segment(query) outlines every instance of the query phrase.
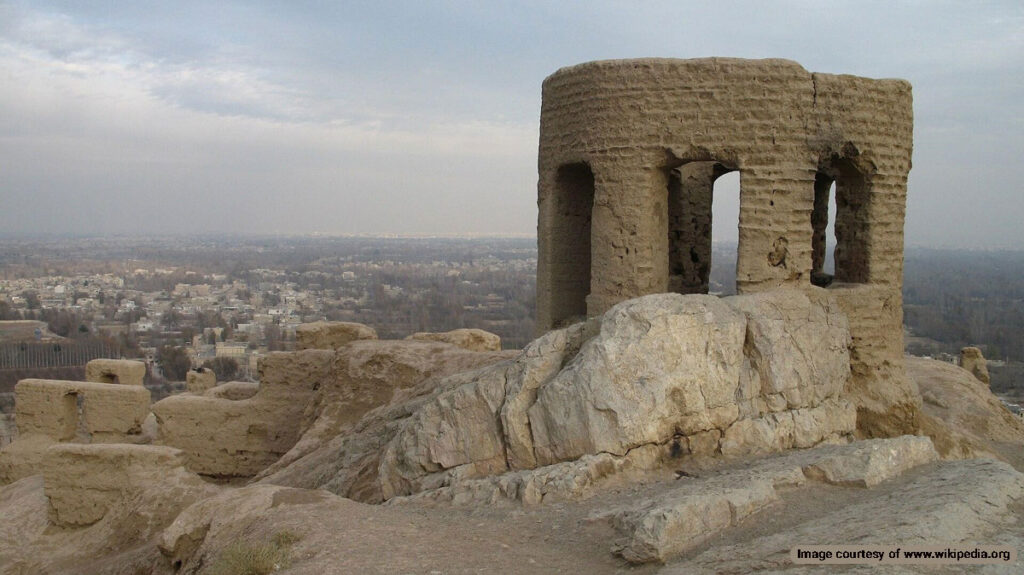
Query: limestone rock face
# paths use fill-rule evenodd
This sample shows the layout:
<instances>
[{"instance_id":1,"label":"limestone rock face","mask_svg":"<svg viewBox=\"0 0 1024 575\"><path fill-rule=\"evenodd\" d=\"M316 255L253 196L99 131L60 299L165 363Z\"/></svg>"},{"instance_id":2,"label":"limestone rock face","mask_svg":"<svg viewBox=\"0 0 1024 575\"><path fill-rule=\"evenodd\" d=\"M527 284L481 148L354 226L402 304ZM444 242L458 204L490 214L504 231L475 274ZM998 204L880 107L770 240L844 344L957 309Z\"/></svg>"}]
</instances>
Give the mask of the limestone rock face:
<instances>
[{"instance_id":1,"label":"limestone rock face","mask_svg":"<svg viewBox=\"0 0 1024 575\"><path fill-rule=\"evenodd\" d=\"M262 472L259 477L269 476L308 454L342 431L353 426L369 411L390 402L395 394L415 386L427 379L446 376L502 361L514 356L516 352L472 352L446 343L427 341L366 340L354 342L338 351L334 359L331 380L320 388L304 412L301 438L285 456Z\"/></svg>"},{"instance_id":2,"label":"limestone rock face","mask_svg":"<svg viewBox=\"0 0 1024 575\"><path fill-rule=\"evenodd\" d=\"M923 431L932 438L936 448L943 458L954 459L983 456L1015 458L1019 448L1005 446L1024 443L1024 421L1007 410L987 386L981 385L970 373L950 363L924 358L906 357L907 374L920 390L923 407Z\"/></svg>"},{"instance_id":3,"label":"limestone rock face","mask_svg":"<svg viewBox=\"0 0 1024 575\"><path fill-rule=\"evenodd\" d=\"M448 343L473 351L501 351L501 340L498 335L479 329L467 329L463 328L450 331L437 333L425 332L416 332L405 339L424 341L436 341Z\"/></svg>"},{"instance_id":4,"label":"limestone rock face","mask_svg":"<svg viewBox=\"0 0 1024 575\"><path fill-rule=\"evenodd\" d=\"M96 359L89 361L86 365L86 381L101 383L118 383L126 385L142 385L146 372L146 366L144 362L130 360Z\"/></svg>"},{"instance_id":5,"label":"limestone rock face","mask_svg":"<svg viewBox=\"0 0 1024 575\"><path fill-rule=\"evenodd\" d=\"M978 380L986 385L990 385L990 376L987 367L986 361L980 349L976 347L963 347L960 352L960 366L975 376Z\"/></svg>"},{"instance_id":6,"label":"limestone rock face","mask_svg":"<svg viewBox=\"0 0 1024 575\"><path fill-rule=\"evenodd\" d=\"M320 321L301 325L296 330L296 350L315 349L338 349L353 341L362 340L374 340L378 338L375 330L366 325L352 322L334 322Z\"/></svg>"},{"instance_id":7,"label":"limestone rock face","mask_svg":"<svg viewBox=\"0 0 1024 575\"><path fill-rule=\"evenodd\" d=\"M600 318L549 333L528 345L515 360L423 382L399 394L387 405L367 414L349 433L309 450L293 465L264 476L267 482L306 487L325 487L346 497L375 502L513 470L530 469L599 454L620 458L641 447L654 447L659 453L736 455L767 452L846 440L855 428L855 411L840 395L849 373L848 332L836 305L823 295L814 299L799 291L783 291L726 299L700 295L657 294L620 303Z\"/></svg>"},{"instance_id":8,"label":"limestone rock face","mask_svg":"<svg viewBox=\"0 0 1024 575\"><path fill-rule=\"evenodd\" d=\"M680 575L692 573L744 573L774 569L778 572L793 572L789 551L793 546L834 545L838 533L844 541L854 541L859 545L894 545L974 546L979 540L995 545L1020 546L1020 531L1014 526L1018 521L1010 506L1024 495L1024 476L1006 463L982 459L976 459L923 467L921 472L900 480L893 490L868 490L850 503L813 517L800 517L793 524L736 542L716 545L659 571L663 575ZM933 573L936 567L931 565L900 565L893 573ZM1020 563L998 567L990 572L1014 573L1020 570ZM877 567L866 566L856 572L877 572ZM804 573L820 572L814 566L810 566ZM949 572L962 572L964 567L955 567Z\"/></svg>"},{"instance_id":9,"label":"limestone rock face","mask_svg":"<svg viewBox=\"0 0 1024 575\"><path fill-rule=\"evenodd\" d=\"M664 442L676 434L686 436L714 429L724 429L737 420L739 413L735 401L741 365L745 330L745 318L716 296L678 296L663 294L631 300L617 306L602 318L600 334L586 343L574 360L543 386L528 411L536 457L541 465L577 458L588 453L606 452L620 455L639 445Z\"/></svg>"},{"instance_id":10,"label":"limestone rock face","mask_svg":"<svg viewBox=\"0 0 1024 575\"><path fill-rule=\"evenodd\" d=\"M832 484L859 487L871 487L900 475L907 470L937 460L939 456L928 437L910 436L902 436L898 438L863 441L834 451L835 455L827 455L802 469L807 477Z\"/></svg>"}]
</instances>

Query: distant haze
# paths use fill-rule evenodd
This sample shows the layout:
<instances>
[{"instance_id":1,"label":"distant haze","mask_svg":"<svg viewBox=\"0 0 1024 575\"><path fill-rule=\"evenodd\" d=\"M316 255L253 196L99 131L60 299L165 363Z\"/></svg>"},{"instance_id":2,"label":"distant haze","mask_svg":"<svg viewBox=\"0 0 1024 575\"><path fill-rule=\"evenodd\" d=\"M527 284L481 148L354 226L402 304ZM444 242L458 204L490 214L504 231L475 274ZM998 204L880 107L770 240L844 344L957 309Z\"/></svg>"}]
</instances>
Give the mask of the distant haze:
<instances>
[{"instance_id":1,"label":"distant haze","mask_svg":"<svg viewBox=\"0 0 1024 575\"><path fill-rule=\"evenodd\" d=\"M528 234L536 232L536 161L541 81L558 68L593 59L644 57L777 57L794 59L810 71L905 78L914 85L916 134L908 201L907 244L962 247L1024 247L1024 5L1018 0L1002 2L718 2L598 1L576 2L121 2L0 0L0 233L126 233ZM727 193L716 205L715 239L735 241L736 195Z\"/></svg>"}]
</instances>

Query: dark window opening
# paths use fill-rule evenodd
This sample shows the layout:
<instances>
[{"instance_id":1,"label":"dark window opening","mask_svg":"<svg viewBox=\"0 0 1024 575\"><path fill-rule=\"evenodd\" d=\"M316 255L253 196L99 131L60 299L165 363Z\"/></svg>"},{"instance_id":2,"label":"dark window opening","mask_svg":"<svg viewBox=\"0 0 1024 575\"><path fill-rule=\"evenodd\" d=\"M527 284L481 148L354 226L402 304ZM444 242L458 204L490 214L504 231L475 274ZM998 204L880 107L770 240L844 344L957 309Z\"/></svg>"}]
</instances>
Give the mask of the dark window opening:
<instances>
[{"instance_id":1,"label":"dark window opening","mask_svg":"<svg viewBox=\"0 0 1024 575\"><path fill-rule=\"evenodd\" d=\"M814 186L814 202L811 216L812 236L812 259L811 282L824 288L834 282L845 283L866 283L870 277L868 258L869 210L870 195L867 180L850 160L834 157L828 163L821 167L816 175Z\"/></svg>"},{"instance_id":2,"label":"dark window opening","mask_svg":"<svg viewBox=\"0 0 1024 575\"><path fill-rule=\"evenodd\" d=\"M697 293L727 295L735 293L738 225L739 172L714 161L693 161L679 166L668 171L668 217L669 276L668 291L685 294Z\"/></svg>"},{"instance_id":3,"label":"dark window opening","mask_svg":"<svg viewBox=\"0 0 1024 575\"><path fill-rule=\"evenodd\" d=\"M587 312L586 299L590 292L591 280L591 228L594 197L594 175L586 163L563 165L557 172L553 205L554 217L550 238L552 274L551 296L552 302L552 321L555 326L565 325L586 316Z\"/></svg>"}]
</instances>

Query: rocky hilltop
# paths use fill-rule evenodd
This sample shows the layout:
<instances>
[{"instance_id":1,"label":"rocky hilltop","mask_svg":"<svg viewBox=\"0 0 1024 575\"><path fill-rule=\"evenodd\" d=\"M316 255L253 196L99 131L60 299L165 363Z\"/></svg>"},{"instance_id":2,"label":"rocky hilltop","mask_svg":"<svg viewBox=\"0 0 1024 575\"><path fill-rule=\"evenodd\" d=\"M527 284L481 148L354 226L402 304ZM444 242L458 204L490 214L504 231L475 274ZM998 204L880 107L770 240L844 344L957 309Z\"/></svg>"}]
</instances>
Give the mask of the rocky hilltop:
<instances>
[{"instance_id":1,"label":"rocky hilltop","mask_svg":"<svg viewBox=\"0 0 1024 575\"><path fill-rule=\"evenodd\" d=\"M301 340L308 349L273 354L260 365L261 384L198 385L148 407L131 365L108 361L86 371L104 382L22 381L16 390L20 438L0 452L0 567L4 573L224 573L262 552L287 572L576 571L612 572L634 563L641 572L744 571L787 567L789 547L799 544L1018 542L1014 502L1024 496L1024 476L1011 465L1023 462L1024 428L970 371L929 360L908 360L909 379L921 390L921 435L861 440L849 376L849 328L827 290L777 290L726 298L662 293L621 302L600 317L547 333L519 352L496 351L489 334L422 335L409 340L379 340L366 325L335 323L310 324Z\"/></svg>"},{"instance_id":2,"label":"rocky hilltop","mask_svg":"<svg viewBox=\"0 0 1024 575\"><path fill-rule=\"evenodd\" d=\"M903 219L913 134L911 89L907 82L810 73L793 61L714 59L592 62L558 71L544 82L538 185L538 337L520 351L502 352L496 335L471 329L382 341L368 325L320 322L297 329L298 351L269 354L258 365L260 383L219 382L211 372L192 372L185 393L152 404L134 361L105 361L87 365L85 382L26 379L15 386L18 439L0 450L0 570L6 573L481 573L692 573L805 572L818 568L793 564L788 551L806 545L1004 545L1019 549L1024 539L1019 503L1024 496L1024 424L992 395L980 351L964 350L964 368L903 357L902 316ZM713 180L730 170L741 172L737 297L707 295ZM832 186L835 200L835 275L823 271ZM1020 560L983 567L994 572L1024 572ZM900 565L897 572L935 571L932 565Z\"/></svg>"}]
</instances>

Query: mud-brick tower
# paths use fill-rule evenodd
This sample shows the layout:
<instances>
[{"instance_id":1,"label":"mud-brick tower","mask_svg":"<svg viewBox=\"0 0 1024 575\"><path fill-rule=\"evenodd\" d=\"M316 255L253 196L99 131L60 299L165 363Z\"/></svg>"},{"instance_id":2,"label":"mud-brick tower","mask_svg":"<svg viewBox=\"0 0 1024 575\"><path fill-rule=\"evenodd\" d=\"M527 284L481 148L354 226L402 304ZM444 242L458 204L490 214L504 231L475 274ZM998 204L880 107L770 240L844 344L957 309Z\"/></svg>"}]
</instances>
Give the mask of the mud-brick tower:
<instances>
[{"instance_id":1,"label":"mud-brick tower","mask_svg":"<svg viewBox=\"0 0 1024 575\"><path fill-rule=\"evenodd\" d=\"M905 81L811 73L791 60L693 59L646 59L589 62L557 71L543 83L539 154L537 327L540 333L581 318L601 314L618 301L659 292L707 293L711 252L711 197L715 178L734 170L740 173L740 201L737 292L749 293L781 286L830 290L848 315L853 340L851 385L874 387L870 382L896 376L902 381L902 299L903 229L907 182L913 142L911 85ZM835 277L823 275L831 184L835 183ZM904 403L879 392L879 404L863 413L886 412L885 420L901 419L892 406ZM908 429L917 410L905 405Z\"/></svg>"}]
</instances>

